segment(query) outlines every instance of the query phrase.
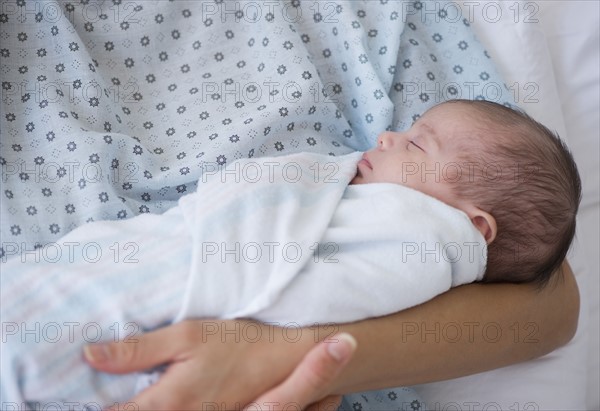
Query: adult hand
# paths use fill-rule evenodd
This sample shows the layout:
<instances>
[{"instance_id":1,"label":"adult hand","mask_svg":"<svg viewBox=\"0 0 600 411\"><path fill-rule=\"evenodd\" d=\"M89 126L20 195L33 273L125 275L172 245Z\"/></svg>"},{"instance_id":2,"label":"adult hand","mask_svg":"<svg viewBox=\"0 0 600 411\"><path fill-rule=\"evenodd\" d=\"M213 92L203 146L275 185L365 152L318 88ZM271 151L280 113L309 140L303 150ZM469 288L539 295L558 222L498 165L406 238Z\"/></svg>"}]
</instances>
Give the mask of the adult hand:
<instances>
[{"instance_id":1,"label":"adult hand","mask_svg":"<svg viewBox=\"0 0 600 411\"><path fill-rule=\"evenodd\" d=\"M295 403L295 408L304 408L313 403L320 409L334 409L339 402L339 397L327 397L335 378L350 359L356 348L356 340L347 334L341 334L315 346L316 341L311 338L300 338L283 345L276 336L281 329L249 321L196 321L183 322L136 337L135 342L125 341L87 346L84 354L90 365L101 371L121 374L144 370L167 363L167 369L158 382L140 393L128 403L114 408L143 410L226 409L239 409L245 406L255 409L276 410ZM269 338L253 338L258 335Z\"/></svg>"},{"instance_id":2,"label":"adult hand","mask_svg":"<svg viewBox=\"0 0 600 411\"><path fill-rule=\"evenodd\" d=\"M356 349L356 340L349 334L343 333L334 336L331 342L322 342L310 351L290 376L281 384L262 395L248 406L245 410L297 409L303 409L312 404L309 410L335 410L340 406L342 395L328 395L331 384L351 358Z\"/></svg>"}]
</instances>

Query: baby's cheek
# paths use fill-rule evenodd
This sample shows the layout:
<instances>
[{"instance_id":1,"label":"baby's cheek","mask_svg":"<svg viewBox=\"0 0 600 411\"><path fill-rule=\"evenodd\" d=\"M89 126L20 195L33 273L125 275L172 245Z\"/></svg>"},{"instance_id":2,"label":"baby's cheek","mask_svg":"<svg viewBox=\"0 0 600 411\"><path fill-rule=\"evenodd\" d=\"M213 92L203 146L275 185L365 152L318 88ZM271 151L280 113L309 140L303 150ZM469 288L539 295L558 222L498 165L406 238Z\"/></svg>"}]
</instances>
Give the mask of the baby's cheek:
<instances>
[{"instance_id":1,"label":"baby's cheek","mask_svg":"<svg viewBox=\"0 0 600 411\"><path fill-rule=\"evenodd\" d=\"M449 184L458 183L463 178L463 174L459 164L454 162L450 163L445 163L441 174L443 178L443 182Z\"/></svg>"}]
</instances>

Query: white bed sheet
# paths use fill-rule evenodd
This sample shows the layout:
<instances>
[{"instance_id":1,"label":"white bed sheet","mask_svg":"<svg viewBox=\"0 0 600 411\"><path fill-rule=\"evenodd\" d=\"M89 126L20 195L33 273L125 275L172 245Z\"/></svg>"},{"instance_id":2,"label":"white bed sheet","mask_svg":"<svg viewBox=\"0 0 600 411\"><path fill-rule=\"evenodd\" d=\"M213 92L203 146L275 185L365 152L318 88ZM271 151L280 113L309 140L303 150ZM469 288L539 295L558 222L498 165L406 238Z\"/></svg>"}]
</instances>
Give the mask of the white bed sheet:
<instances>
[{"instance_id":1,"label":"white bed sheet","mask_svg":"<svg viewBox=\"0 0 600 411\"><path fill-rule=\"evenodd\" d=\"M463 378L422 386L418 389L428 404L436 409L466 409L599 410L599 345L598 338L600 286L599 265L599 174L599 114L600 110L599 39L599 1L484 1L463 3L463 16L472 18L472 23L479 37L495 60L509 87L518 94L517 103L531 115L559 133L569 143L579 167L583 182L583 196L576 240L569 257L580 288L581 298L580 320L577 334L568 345L544 357L525 363Z\"/></svg>"},{"instance_id":2,"label":"white bed sheet","mask_svg":"<svg viewBox=\"0 0 600 411\"><path fill-rule=\"evenodd\" d=\"M600 189L599 153L600 149L600 110L599 103L600 95L599 76L600 56L599 25L600 3L596 1L571 2L545 2L543 22L553 65L565 123L571 146L579 166L584 188L580 217L579 241L583 246L589 270L582 292L588 303L589 320L586 332L589 338L587 384L587 405L589 410L600 410L600 362L599 358L600 348L599 336L600 332L600 256L599 252L600 246L600 209L599 205Z\"/></svg>"}]
</instances>

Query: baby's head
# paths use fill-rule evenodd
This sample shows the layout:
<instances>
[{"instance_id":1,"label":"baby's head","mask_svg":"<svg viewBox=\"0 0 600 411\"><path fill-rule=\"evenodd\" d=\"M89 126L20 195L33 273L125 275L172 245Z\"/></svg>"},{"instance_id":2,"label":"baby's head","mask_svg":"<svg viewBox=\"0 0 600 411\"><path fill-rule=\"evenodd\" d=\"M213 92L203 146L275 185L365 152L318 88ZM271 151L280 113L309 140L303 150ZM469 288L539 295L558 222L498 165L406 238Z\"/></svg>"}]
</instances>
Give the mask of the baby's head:
<instances>
[{"instance_id":1,"label":"baby's head","mask_svg":"<svg viewBox=\"0 0 600 411\"><path fill-rule=\"evenodd\" d=\"M565 257L575 232L575 219L581 196L581 183L573 157L558 136L525 114L495 103L484 101L454 100L436 106L429 110L405 132L384 132L378 138L378 147L366 152L359 164L354 184L380 182L399 183L421 191L465 212L480 231L488 243L488 267L483 281L535 282L544 286Z\"/></svg>"}]
</instances>

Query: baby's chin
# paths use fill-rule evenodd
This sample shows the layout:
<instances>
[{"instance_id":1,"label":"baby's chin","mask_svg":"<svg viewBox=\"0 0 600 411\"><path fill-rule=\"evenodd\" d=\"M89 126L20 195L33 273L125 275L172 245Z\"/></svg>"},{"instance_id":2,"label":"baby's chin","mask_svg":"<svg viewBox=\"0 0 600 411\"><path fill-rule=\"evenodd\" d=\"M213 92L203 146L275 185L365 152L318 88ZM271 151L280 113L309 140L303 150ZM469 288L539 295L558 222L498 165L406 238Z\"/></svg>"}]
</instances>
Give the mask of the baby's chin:
<instances>
[{"instance_id":1,"label":"baby's chin","mask_svg":"<svg viewBox=\"0 0 600 411\"><path fill-rule=\"evenodd\" d=\"M368 184L372 181L368 181L364 175L363 175L359 170L354 177L350 182L350 184L354 185L355 184Z\"/></svg>"},{"instance_id":2,"label":"baby's chin","mask_svg":"<svg viewBox=\"0 0 600 411\"><path fill-rule=\"evenodd\" d=\"M359 170L353 179L351 180L349 184L352 185L363 184L367 184L368 182Z\"/></svg>"}]
</instances>

